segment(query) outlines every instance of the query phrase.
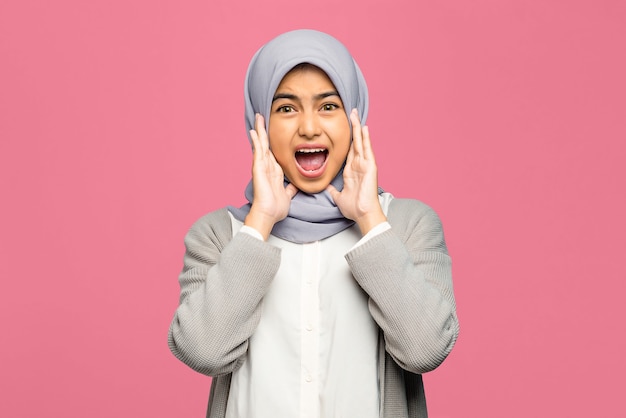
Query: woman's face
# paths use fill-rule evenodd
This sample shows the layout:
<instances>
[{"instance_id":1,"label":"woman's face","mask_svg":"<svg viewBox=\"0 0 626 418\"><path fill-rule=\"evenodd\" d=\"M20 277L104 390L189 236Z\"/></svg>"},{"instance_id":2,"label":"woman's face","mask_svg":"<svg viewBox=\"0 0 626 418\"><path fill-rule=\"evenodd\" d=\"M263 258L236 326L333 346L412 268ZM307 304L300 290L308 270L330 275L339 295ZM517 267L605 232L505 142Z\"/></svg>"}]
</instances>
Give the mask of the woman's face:
<instances>
[{"instance_id":1,"label":"woman's face","mask_svg":"<svg viewBox=\"0 0 626 418\"><path fill-rule=\"evenodd\" d=\"M317 193L324 190L335 177L343 165L350 147L351 138L349 122L342 102L336 89L326 74L317 67L311 65L297 66L283 78L275 93L270 112L268 137L271 149L277 161L282 168L286 176L299 190L309 194Z\"/></svg>"}]
</instances>

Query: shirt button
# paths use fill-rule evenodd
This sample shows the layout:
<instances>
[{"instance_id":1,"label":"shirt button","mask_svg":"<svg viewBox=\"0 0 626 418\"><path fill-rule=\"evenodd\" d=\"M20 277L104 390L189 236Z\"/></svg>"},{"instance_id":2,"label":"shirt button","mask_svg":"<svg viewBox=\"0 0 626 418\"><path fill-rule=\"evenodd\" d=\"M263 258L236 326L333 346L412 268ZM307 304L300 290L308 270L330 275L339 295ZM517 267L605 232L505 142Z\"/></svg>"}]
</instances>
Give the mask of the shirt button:
<instances>
[{"instance_id":1,"label":"shirt button","mask_svg":"<svg viewBox=\"0 0 626 418\"><path fill-rule=\"evenodd\" d=\"M306 382L310 382L308 383L312 382L312 378L311 375L307 375L305 378Z\"/></svg>"},{"instance_id":2,"label":"shirt button","mask_svg":"<svg viewBox=\"0 0 626 418\"><path fill-rule=\"evenodd\" d=\"M309 323L308 325L307 323L306 329L307 331L311 331L313 330L313 326Z\"/></svg>"}]
</instances>

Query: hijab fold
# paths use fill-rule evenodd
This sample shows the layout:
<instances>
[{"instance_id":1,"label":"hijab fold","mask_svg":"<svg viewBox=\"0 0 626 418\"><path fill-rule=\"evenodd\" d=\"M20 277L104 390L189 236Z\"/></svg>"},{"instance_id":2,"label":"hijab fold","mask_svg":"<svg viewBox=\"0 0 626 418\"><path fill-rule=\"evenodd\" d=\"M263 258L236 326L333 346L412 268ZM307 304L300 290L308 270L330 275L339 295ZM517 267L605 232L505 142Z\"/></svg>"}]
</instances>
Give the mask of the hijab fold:
<instances>
[{"instance_id":1,"label":"hijab fold","mask_svg":"<svg viewBox=\"0 0 626 418\"><path fill-rule=\"evenodd\" d=\"M351 109L356 108L364 125L368 111L368 90L363 76L358 66L344 45L330 35L314 30L295 30L278 36L259 49L253 57L248 68L244 87L245 101L245 121L247 133L254 127L256 113L263 114L268 132L270 111L273 97L284 76L297 65L304 63L312 64L326 73L337 90L344 106L348 120ZM292 200L287 217L273 226L272 235L296 243L307 243L330 237L352 226L354 222L344 217L328 192L324 191L314 194L309 194L299 191ZM253 193L252 180L245 189L245 196L249 203L240 208L228 207L230 211L236 219L243 222L250 209L254 198ZM330 183L338 190L343 190L343 168ZM285 177L285 186L290 182Z\"/></svg>"}]
</instances>

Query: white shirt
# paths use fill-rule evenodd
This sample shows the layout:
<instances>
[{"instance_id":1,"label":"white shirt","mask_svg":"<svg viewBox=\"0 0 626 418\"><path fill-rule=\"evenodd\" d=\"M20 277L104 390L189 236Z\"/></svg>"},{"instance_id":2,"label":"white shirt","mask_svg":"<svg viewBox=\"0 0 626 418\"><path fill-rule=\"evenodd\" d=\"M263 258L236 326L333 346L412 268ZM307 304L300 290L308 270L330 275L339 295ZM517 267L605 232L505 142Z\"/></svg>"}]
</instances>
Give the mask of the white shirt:
<instances>
[{"instance_id":1,"label":"white shirt","mask_svg":"<svg viewBox=\"0 0 626 418\"><path fill-rule=\"evenodd\" d=\"M285 417L316 418L379 418L378 353L378 327L368 311L368 297L353 278L344 257L345 253L391 227L386 222L379 225L362 238L356 225L326 239L306 244L295 244L270 235L268 242L281 249L281 265L263 301L263 310L258 327L250 338L247 356L242 366L233 373L226 414L226 418L270 418ZM244 231L262 239L258 231L244 225L232 217L233 234ZM380 198L385 214L392 196L384 193Z\"/></svg>"}]
</instances>

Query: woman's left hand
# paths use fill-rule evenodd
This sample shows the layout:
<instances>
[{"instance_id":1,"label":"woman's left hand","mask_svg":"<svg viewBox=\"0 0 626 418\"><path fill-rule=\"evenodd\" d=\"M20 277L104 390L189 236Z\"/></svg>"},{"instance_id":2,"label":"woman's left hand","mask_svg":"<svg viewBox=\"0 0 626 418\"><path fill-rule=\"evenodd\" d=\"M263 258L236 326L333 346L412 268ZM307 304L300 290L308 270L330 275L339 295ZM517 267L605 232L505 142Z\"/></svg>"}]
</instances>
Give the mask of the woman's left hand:
<instances>
[{"instance_id":1,"label":"woman's left hand","mask_svg":"<svg viewBox=\"0 0 626 418\"><path fill-rule=\"evenodd\" d=\"M351 145L343 172L344 186L341 192L330 184L327 189L338 207L344 216L355 221L358 225L363 235L367 234L372 228L386 220L378 199L377 167L371 145L368 127L361 125L357 110L353 109L350 115L350 119L352 123L353 137Z\"/></svg>"}]
</instances>

